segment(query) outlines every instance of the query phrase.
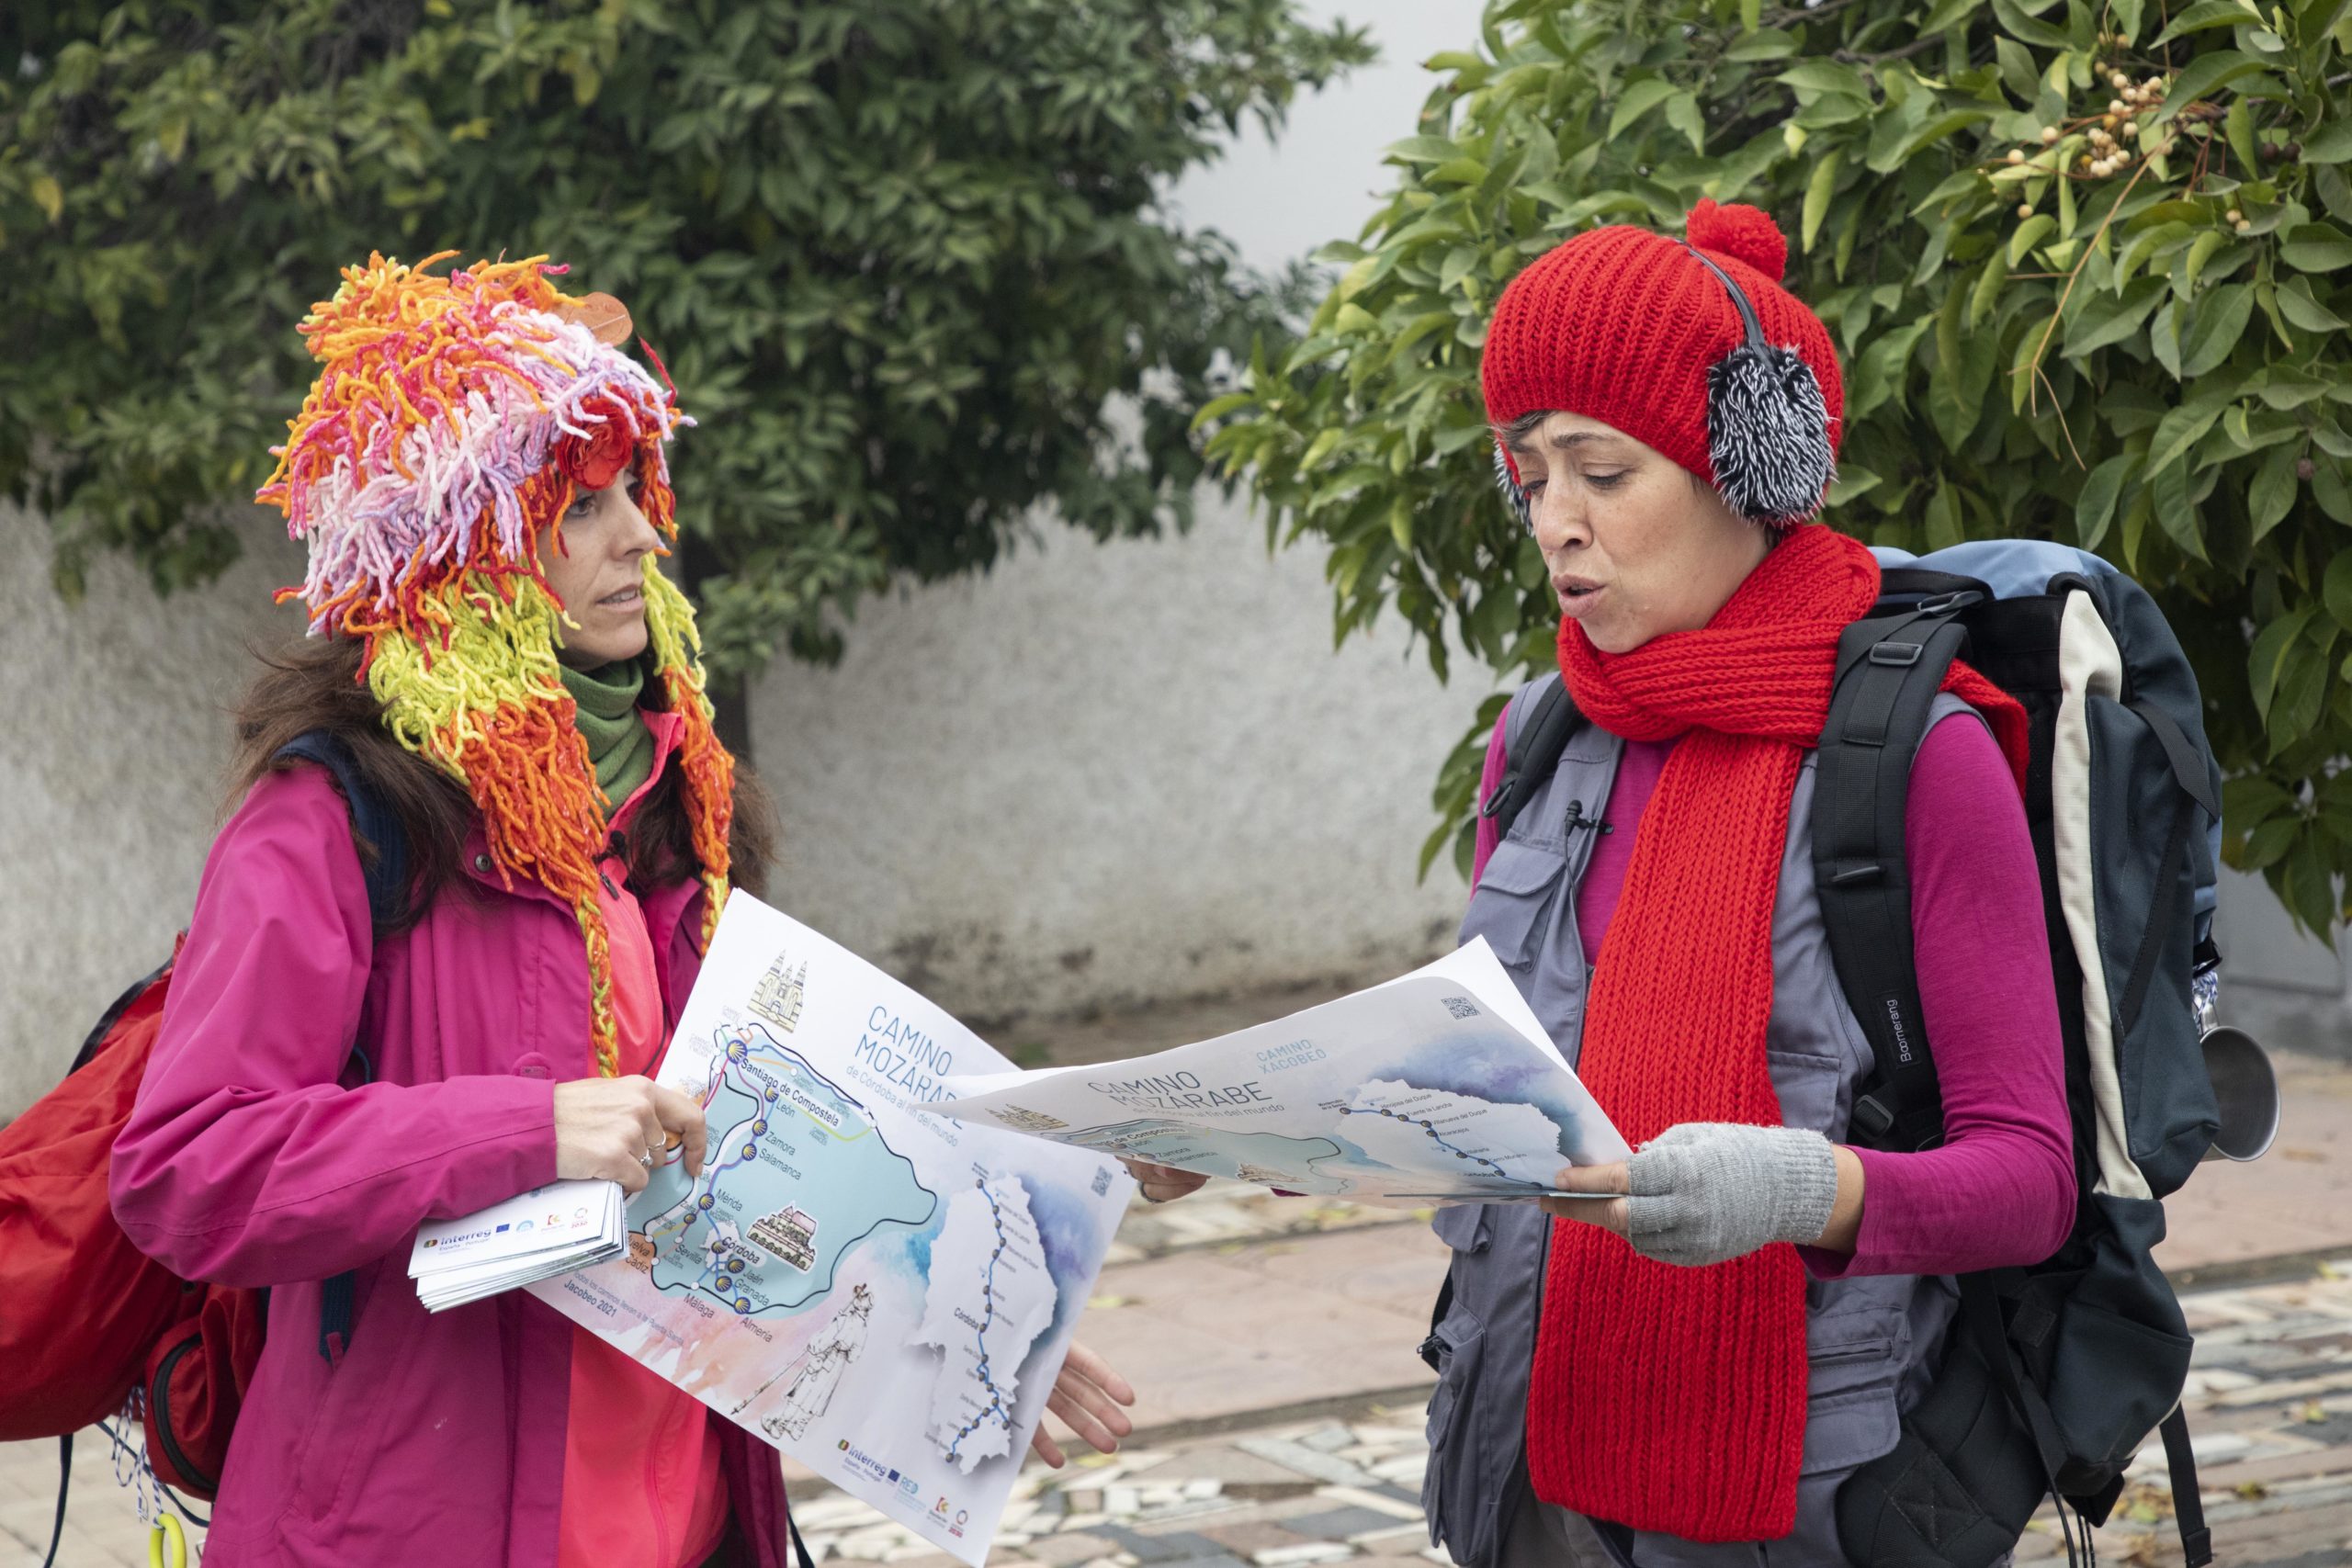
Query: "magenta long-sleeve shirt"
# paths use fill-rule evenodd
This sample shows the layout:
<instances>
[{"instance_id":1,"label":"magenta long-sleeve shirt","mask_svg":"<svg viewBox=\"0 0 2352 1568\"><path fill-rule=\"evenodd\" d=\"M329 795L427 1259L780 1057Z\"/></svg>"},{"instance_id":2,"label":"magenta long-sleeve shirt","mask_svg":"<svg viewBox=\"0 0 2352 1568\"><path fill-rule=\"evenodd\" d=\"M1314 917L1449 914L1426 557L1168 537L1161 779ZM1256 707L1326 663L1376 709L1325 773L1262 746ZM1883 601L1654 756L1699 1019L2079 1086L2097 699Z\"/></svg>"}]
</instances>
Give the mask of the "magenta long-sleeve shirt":
<instances>
[{"instance_id":1,"label":"magenta long-sleeve shirt","mask_svg":"<svg viewBox=\"0 0 2352 1568\"><path fill-rule=\"evenodd\" d=\"M2040 881L2016 782L1987 729L1964 715L1932 727L1915 761L1905 814L1917 966L1926 1030L1933 1043L1947 1128L1943 1145L1912 1154L1857 1150L1864 1170L1864 1214L1852 1256L1809 1247L1799 1249L1815 1275L1948 1274L2040 1261L2062 1243L2073 1223L2075 1195L2060 1030L2048 954ZM1577 917L1588 963L1596 955L1620 898L1641 819L1674 742L1627 742L1602 818L1612 830L1600 836L1577 894ZM1504 768L1505 737L1498 722L1487 756L1481 798L1491 793ZM1473 885L1499 835L1481 819Z\"/></svg>"}]
</instances>

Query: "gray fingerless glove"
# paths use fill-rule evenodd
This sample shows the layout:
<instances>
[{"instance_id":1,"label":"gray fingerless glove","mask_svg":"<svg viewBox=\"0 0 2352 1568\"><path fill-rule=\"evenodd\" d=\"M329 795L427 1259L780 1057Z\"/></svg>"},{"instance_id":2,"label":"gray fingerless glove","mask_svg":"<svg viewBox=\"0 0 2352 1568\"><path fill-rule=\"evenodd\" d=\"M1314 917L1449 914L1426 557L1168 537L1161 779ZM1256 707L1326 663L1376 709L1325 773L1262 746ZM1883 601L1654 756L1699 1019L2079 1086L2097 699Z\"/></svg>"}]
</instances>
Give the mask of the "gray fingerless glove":
<instances>
[{"instance_id":1,"label":"gray fingerless glove","mask_svg":"<svg viewBox=\"0 0 2352 1568\"><path fill-rule=\"evenodd\" d=\"M1628 1160L1629 1239L1635 1250L1649 1258L1681 1266L1703 1266L1742 1257L1773 1242L1813 1243L1828 1224L1838 1191L1838 1173L1832 1145L1818 1133L1800 1129L1724 1123L1685 1123L1668 1129Z\"/></svg>"}]
</instances>

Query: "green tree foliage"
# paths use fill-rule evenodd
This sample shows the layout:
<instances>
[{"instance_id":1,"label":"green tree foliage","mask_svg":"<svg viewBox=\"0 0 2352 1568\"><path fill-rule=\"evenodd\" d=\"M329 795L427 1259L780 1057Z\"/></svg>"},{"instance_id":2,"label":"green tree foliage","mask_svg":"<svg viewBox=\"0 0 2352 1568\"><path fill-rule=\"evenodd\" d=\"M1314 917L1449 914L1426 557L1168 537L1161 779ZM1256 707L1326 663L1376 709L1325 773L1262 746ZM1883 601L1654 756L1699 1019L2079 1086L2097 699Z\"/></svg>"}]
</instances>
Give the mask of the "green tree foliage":
<instances>
[{"instance_id":1,"label":"green tree foliage","mask_svg":"<svg viewBox=\"0 0 2352 1568\"><path fill-rule=\"evenodd\" d=\"M752 670L783 640L806 656L835 651L827 615L900 569L932 578L989 563L1038 501L1101 537L1183 522L1200 465L1184 429L1227 344L1243 344L1280 310L1215 236L1181 233L1159 217L1156 195L1246 118L1275 124L1295 92L1370 54L1360 31L1305 26L1288 0L17 0L0 7L0 490L50 516L69 592L94 547L128 547L165 590L207 580L235 550L211 505L254 490L310 376L293 323L367 254L554 254L629 304L702 425L679 448L679 489L713 657L727 671ZM1104 409L1115 393L1140 406L1140 436L1114 441Z\"/></svg>"},{"instance_id":2,"label":"green tree foliage","mask_svg":"<svg viewBox=\"0 0 2352 1568\"><path fill-rule=\"evenodd\" d=\"M1503 285L1532 258L1581 228L1618 220L1672 229L1700 196L1764 206L1792 238L1791 284L1831 325L1846 367L1849 424L1831 520L1872 542L1924 549L1984 535L2043 537L2098 549L2153 587L2191 651L2227 773L2230 857L2267 873L2301 920L2323 929L2340 912L2335 881L2352 863L2352 558L2336 529L2352 526L2351 413L2352 118L2346 110L2352 0L1826 0L1785 9L1751 0L1512 0L1489 6L1476 51L1441 55L1418 133L1390 148L1398 187L1360 238L1322 253L1342 270L1299 344L1255 358L1243 389L1206 405L1213 459L1250 474L1277 531L1326 538L1341 637L1396 605L1444 674L1448 637L1505 674L1547 668L1556 620L1538 554L1495 499L1476 374L1485 322ZM1451 841L1466 867L1478 757L1501 698L1490 698L1441 775L1425 865Z\"/></svg>"}]
</instances>

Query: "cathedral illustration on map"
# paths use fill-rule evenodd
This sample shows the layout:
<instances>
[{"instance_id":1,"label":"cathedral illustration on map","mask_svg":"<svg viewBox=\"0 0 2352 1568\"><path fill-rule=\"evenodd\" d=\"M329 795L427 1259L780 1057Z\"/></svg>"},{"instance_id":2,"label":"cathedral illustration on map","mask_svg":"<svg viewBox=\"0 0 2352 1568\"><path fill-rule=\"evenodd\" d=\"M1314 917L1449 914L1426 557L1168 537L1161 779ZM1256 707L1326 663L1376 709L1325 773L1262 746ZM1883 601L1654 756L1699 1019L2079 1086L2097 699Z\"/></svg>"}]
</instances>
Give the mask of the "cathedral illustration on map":
<instances>
[{"instance_id":1,"label":"cathedral illustration on map","mask_svg":"<svg viewBox=\"0 0 2352 1568\"><path fill-rule=\"evenodd\" d=\"M747 1002L750 1010L774 1027L778 1033L789 1034L797 1029L802 1011L807 987L808 966L805 958L796 969L788 967L786 955L779 953L756 986Z\"/></svg>"}]
</instances>

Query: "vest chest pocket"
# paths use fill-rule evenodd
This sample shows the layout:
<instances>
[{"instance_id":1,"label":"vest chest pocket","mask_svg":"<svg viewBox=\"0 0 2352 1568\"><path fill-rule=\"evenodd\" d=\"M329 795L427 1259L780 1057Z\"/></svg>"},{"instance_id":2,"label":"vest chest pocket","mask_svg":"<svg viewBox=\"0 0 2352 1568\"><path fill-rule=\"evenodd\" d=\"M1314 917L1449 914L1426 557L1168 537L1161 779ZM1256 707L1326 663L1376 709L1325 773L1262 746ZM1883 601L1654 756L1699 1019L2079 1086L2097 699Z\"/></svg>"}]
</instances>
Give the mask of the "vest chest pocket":
<instances>
[{"instance_id":1,"label":"vest chest pocket","mask_svg":"<svg viewBox=\"0 0 2352 1568\"><path fill-rule=\"evenodd\" d=\"M1566 874L1566 858L1562 852L1507 839L1497 846L1486 866L1466 911L1461 932L1463 942L1482 936L1506 967L1524 970L1532 964Z\"/></svg>"},{"instance_id":2,"label":"vest chest pocket","mask_svg":"<svg viewBox=\"0 0 2352 1568\"><path fill-rule=\"evenodd\" d=\"M1878 1457L1894 1447L1899 1437L1899 1377L1907 1358L1911 1329L1904 1309L1911 1280L1890 1277L1829 1283L1820 1293L1826 1301L1808 1314L1808 1410L1802 1470L1808 1474L1850 1467Z\"/></svg>"}]
</instances>

